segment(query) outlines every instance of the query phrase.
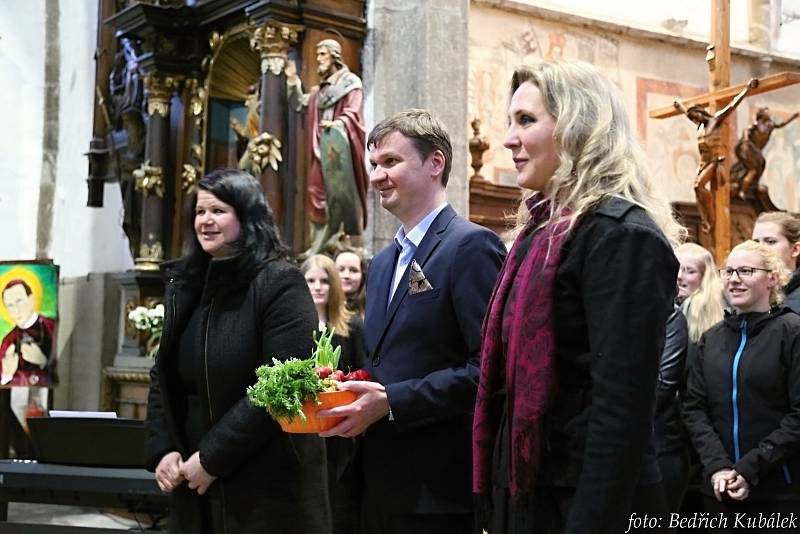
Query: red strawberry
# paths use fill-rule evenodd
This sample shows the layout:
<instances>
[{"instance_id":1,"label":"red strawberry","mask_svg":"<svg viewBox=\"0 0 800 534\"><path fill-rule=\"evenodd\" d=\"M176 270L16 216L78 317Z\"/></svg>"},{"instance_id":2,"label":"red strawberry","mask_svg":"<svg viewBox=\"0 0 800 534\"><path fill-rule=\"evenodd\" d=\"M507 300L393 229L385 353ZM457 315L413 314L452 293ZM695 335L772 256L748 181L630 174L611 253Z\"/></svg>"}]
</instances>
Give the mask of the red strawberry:
<instances>
[{"instance_id":1,"label":"red strawberry","mask_svg":"<svg viewBox=\"0 0 800 534\"><path fill-rule=\"evenodd\" d=\"M324 379L328 377L332 374L332 369L329 367L318 367L314 370L320 379Z\"/></svg>"}]
</instances>

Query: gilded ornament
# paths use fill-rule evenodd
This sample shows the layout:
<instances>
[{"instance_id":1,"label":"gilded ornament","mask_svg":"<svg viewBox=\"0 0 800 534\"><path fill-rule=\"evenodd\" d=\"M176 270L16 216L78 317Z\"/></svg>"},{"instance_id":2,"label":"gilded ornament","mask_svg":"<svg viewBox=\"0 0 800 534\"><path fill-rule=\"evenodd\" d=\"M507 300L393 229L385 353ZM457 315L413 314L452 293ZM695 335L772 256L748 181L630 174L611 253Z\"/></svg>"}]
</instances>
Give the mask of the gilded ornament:
<instances>
[{"instance_id":1,"label":"gilded ornament","mask_svg":"<svg viewBox=\"0 0 800 534\"><path fill-rule=\"evenodd\" d=\"M151 74L144 77L144 85L147 96L147 108L148 114L153 115L157 114L163 117L167 117L169 113L169 105L172 94L177 85L177 78L172 76L163 76Z\"/></svg>"},{"instance_id":2,"label":"gilded ornament","mask_svg":"<svg viewBox=\"0 0 800 534\"><path fill-rule=\"evenodd\" d=\"M298 32L303 30L303 26L295 25L276 25L269 23L255 29L250 40L251 48L260 54L262 75L270 72L275 75L280 75L284 70L289 49L293 45L297 43L298 37Z\"/></svg>"},{"instance_id":3,"label":"gilded ornament","mask_svg":"<svg viewBox=\"0 0 800 534\"><path fill-rule=\"evenodd\" d=\"M192 144L190 150L190 157L194 158L195 160L199 162L203 161L203 148L201 144Z\"/></svg>"},{"instance_id":4,"label":"gilded ornament","mask_svg":"<svg viewBox=\"0 0 800 534\"><path fill-rule=\"evenodd\" d=\"M209 45L213 54L222 44L225 38L223 34L222 36L218 31L212 31L209 37Z\"/></svg>"},{"instance_id":5,"label":"gilded ornament","mask_svg":"<svg viewBox=\"0 0 800 534\"><path fill-rule=\"evenodd\" d=\"M252 171L255 175L259 175L269 166L277 172L279 164L282 160L281 149L281 143L277 138L266 132L264 132L254 138L248 143L247 152L249 156Z\"/></svg>"},{"instance_id":6,"label":"gilded ornament","mask_svg":"<svg viewBox=\"0 0 800 534\"><path fill-rule=\"evenodd\" d=\"M189 100L189 108L192 115L198 117L202 115L205 98L205 88L199 84L199 82L196 78L187 79L187 87L190 93Z\"/></svg>"},{"instance_id":7,"label":"gilded ornament","mask_svg":"<svg viewBox=\"0 0 800 534\"><path fill-rule=\"evenodd\" d=\"M158 270L159 263L163 262L163 249L162 244L158 241L151 244L146 243L142 243L139 250L140 256L135 259L135 267L137 270L148 271L153 271Z\"/></svg>"},{"instance_id":8,"label":"gilded ornament","mask_svg":"<svg viewBox=\"0 0 800 534\"><path fill-rule=\"evenodd\" d=\"M133 171L133 176L135 180L135 191L142 193L146 198L149 194L154 193L162 199L164 194L163 172L161 167L150 166L149 160L142 164L140 168Z\"/></svg>"},{"instance_id":9,"label":"gilded ornament","mask_svg":"<svg viewBox=\"0 0 800 534\"><path fill-rule=\"evenodd\" d=\"M185 192L189 192L195 185L197 181L198 170L196 166L189 164L184 164L183 167L184 169L181 175L182 177L182 190Z\"/></svg>"}]
</instances>

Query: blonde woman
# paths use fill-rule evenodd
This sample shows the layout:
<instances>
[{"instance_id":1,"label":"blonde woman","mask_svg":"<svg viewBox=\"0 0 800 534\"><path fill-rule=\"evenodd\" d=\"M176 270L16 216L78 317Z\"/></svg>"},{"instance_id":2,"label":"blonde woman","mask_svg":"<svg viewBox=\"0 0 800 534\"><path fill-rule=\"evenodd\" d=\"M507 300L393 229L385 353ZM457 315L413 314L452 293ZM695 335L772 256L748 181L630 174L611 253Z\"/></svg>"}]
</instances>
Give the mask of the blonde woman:
<instances>
[{"instance_id":1,"label":"blonde woman","mask_svg":"<svg viewBox=\"0 0 800 534\"><path fill-rule=\"evenodd\" d=\"M677 280L678 294L677 300L687 319L690 343L696 344L704 332L723 319L724 307L723 287L712 254L702 246L692 243L685 243L676 248L676 255L680 264L680 268Z\"/></svg>"},{"instance_id":2,"label":"blonde woman","mask_svg":"<svg viewBox=\"0 0 800 534\"><path fill-rule=\"evenodd\" d=\"M335 261L324 255L313 255L302 264L301 269L306 281L317 311L320 329L324 327L335 332L332 341L334 347L341 346L342 350L338 368L346 372L363 367L366 350L363 337L363 323L360 316L351 312L346 309L346 299ZM329 495L333 521L333 534L354 532L355 526L355 519L358 515L357 503L354 484L355 476L352 463L354 458L355 444L353 439L334 437L326 439L327 450Z\"/></svg>"},{"instance_id":3,"label":"blonde woman","mask_svg":"<svg viewBox=\"0 0 800 534\"><path fill-rule=\"evenodd\" d=\"M764 244L775 251L786 267L792 274L788 283L783 289L786 297L785 305L800 314L800 271L797 264L800 253L800 219L791 214L784 212L765 212L760 214L755 223L752 236L753 240Z\"/></svg>"},{"instance_id":4,"label":"blonde woman","mask_svg":"<svg viewBox=\"0 0 800 534\"><path fill-rule=\"evenodd\" d=\"M686 373L695 356L696 346L703 332L721 320L723 316L722 285L711 253L699 245L692 243L685 243L676 248L676 255L680 264L677 280L677 303L681 305L676 317L672 316L667 324L667 340L659 369L656 410L654 423L657 450L662 478L662 483L670 512L678 512L692 473L697 471L692 466L688 437L682 420L681 405L681 392L685 389Z\"/></svg>"},{"instance_id":5,"label":"blonde woman","mask_svg":"<svg viewBox=\"0 0 800 534\"><path fill-rule=\"evenodd\" d=\"M700 340L696 362L691 369L684 408L687 427L703 465L702 490L705 496L705 510L713 515L725 514L728 519L721 532L737 532L735 519L745 517L800 511L800 317L784 306L781 288L789 278L783 263L771 249L753 241L746 241L732 250L722 271L727 299L735 311L705 333ZM796 532L796 528L781 530L762 525L747 532Z\"/></svg>"},{"instance_id":6,"label":"blonde woman","mask_svg":"<svg viewBox=\"0 0 800 534\"><path fill-rule=\"evenodd\" d=\"M481 525L492 534L526 532L627 532L632 512L665 515L666 510L653 443L652 414L659 358L664 342L666 320L672 311L678 265L670 245L680 240L682 228L673 220L667 198L658 193L648 171L617 88L593 66L576 62L553 62L513 73L505 143L517 168L517 183L528 191L520 208L517 236L492 297L484 325L480 378L473 434L473 487L482 505Z\"/></svg>"}]
</instances>

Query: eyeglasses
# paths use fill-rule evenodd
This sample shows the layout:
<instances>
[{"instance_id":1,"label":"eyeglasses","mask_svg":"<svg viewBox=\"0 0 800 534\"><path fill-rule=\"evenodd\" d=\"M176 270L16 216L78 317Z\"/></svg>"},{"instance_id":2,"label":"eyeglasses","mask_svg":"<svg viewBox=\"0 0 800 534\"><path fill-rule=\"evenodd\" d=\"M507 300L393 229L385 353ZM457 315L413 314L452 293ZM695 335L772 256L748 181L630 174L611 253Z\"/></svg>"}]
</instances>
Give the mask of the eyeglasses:
<instances>
[{"instance_id":1,"label":"eyeglasses","mask_svg":"<svg viewBox=\"0 0 800 534\"><path fill-rule=\"evenodd\" d=\"M762 268L750 267L746 267L732 268L728 268L720 269L719 273L722 278L727 280L731 278L735 272L740 279L745 278L749 278L753 276L756 270L757 271L771 272L771 270Z\"/></svg>"}]
</instances>

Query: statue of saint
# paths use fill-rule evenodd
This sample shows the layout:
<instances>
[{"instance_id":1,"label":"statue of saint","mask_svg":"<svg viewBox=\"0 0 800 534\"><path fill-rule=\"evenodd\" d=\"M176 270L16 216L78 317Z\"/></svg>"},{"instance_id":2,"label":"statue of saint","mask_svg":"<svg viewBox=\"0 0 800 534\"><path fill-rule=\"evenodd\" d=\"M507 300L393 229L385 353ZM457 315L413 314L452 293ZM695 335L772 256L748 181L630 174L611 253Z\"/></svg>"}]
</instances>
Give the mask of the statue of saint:
<instances>
[{"instance_id":1,"label":"statue of saint","mask_svg":"<svg viewBox=\"0 0 800 534\"><path fill-rule=\"evenodd\" d=\"M694 188L701 217L703 229L708 232L712 231L715 218L713 196L711 192L707 187L722 169L721 165L725 155L715 154L715 151L721 141L717 138L720 126L742 101L750 90L758 86L757 78L752 78L742 90L733 98L729 104L712 115L702 106L694 105L687 109L678 100L673 103L674 107L683 113L688 119L697 124L698 148L700 156Z\"/></svg>"},{"instance_id":2,"label":"statue of saint","mask_svg":"<svg viewBox=\"0 0 800 534\"><path fill-rule=\"evenodd\" d=\"M781 129L799 116L796 112L784 122L776 122L771 118L768 108L762 107L757 112L755 121L743 132L742 136L735 146L735 153L738 161L733 165L731 172L731 193L745 199L748 191L755 184L758 190L766 194L766 186L758 185L759 180L763 173L767 162L762 152L768 141L774 129Z\"/></svg>"},{"instance_id":3,"label":"statue of saint","mask_svg":"<svg viewBox=\"0 0 800 534\"><path fill-rule=\"evenodd\" d=\"M320 84L304 95L294 62L288 62L286 70L289 105L298 112L307 107L308 145L311 149L309 161L306 208L311 224L311 252L315 253L323 248L327 240L339 232L351 236L352 241L357 243L367 222L366 199L368 184L368 173L365 163L366 130L363 120L363 92L361 80L343 63L341 44L331 38L318 42L316 57Z\"/></svg>"}]
</instances>

